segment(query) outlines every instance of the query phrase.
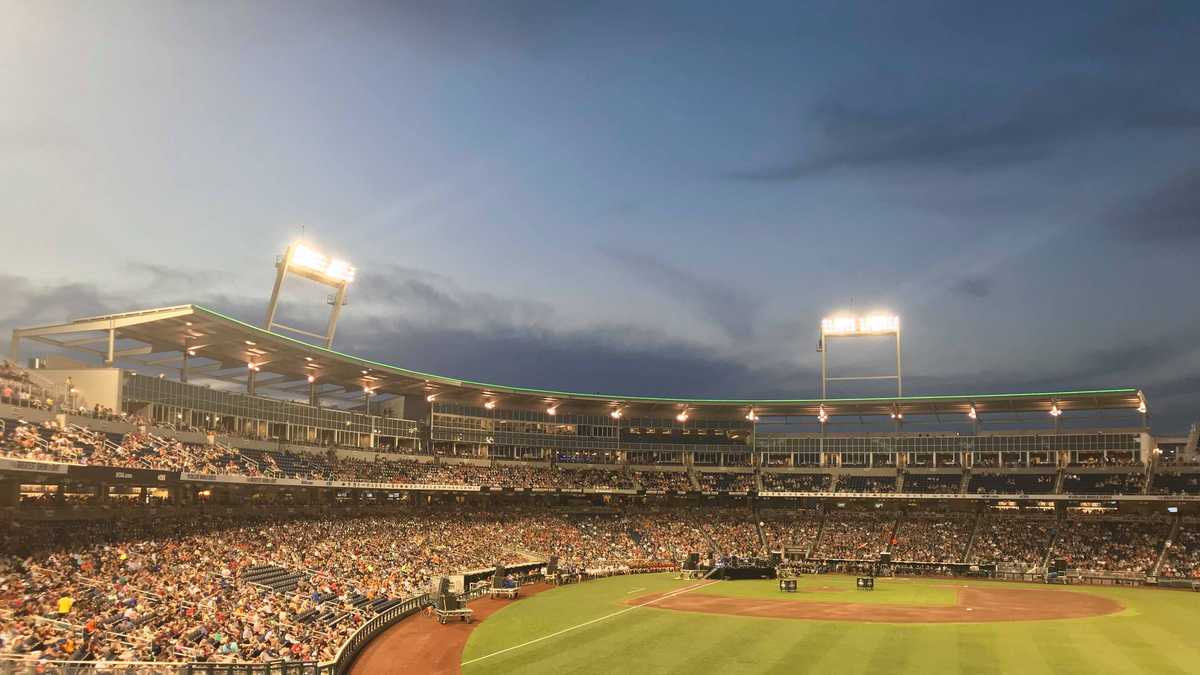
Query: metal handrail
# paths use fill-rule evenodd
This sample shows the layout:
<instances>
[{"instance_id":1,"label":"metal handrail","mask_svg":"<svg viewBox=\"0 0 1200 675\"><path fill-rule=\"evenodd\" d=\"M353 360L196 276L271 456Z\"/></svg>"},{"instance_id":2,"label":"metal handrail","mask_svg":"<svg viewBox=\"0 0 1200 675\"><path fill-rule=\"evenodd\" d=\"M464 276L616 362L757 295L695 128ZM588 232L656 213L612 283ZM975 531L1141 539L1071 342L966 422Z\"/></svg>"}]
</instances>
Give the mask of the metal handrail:
<instances>
[{"instance_id":1,"label":"metal handrail","mask_svg":"<svg viewBox=\"0 0 1200 675\"><path fill-rule=\"evenodd\" d=\"M407 599L400 604L377 615L362 625L343 645L332 663L330 663L332 675L345 675L363 647L385 629L402 619L412 615L431 604L428 593Z\"/></svg>"}]
</instances>

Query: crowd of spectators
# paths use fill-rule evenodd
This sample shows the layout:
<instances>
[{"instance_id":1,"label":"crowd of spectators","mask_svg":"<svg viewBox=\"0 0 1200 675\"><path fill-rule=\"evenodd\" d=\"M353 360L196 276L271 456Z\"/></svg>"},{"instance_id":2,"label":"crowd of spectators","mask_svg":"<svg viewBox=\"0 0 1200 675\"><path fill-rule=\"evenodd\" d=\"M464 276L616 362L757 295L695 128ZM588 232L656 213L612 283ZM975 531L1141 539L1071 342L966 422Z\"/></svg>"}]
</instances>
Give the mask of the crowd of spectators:
<instances>
[{"instance_id":1,"label":"crowd of spectators","mask_svg":"<svg viewBox=\"0 0 1200 675\"><path fill-rule=\"evenodd\" d=\"M760 516L760 523L770 551L781 551L788 547L801 547L807 552L815 542L821 526L821 516L819 512L808 510L795 512L773 513Z\"/></svg>"},{"instance_id":2,"label":"crowd of spectators","mask_svg":"<svg viewBox=\"0 0 1200 675\"><path fill-rule=\"evenodd\" d=\"M555 554L566 564L584 569L606 568L651 560L673 561L689 552L710 552L712 537L724 543L740 541L750 523L738 516L706 521L699 513L630 517L605 515L574 518L551 513L516 509L502 512L457 511L340 519L257 520L248 517L179 521L86 522L43 526L10 526L0 534L6 556L0 557L0 605L5 613L0 638L0 652L47 659L149 661L218 661L331 660L342 643L371 614L352 599L398 599L427 591L432 577L503 563L512 564ZM298 586L280 593L241 579L247 569L268 564L297 573ZM311 621L315 609L331 621Z\"/></svg>"},{"instance_id":3,"label":"crowd of spectators","mask_svg":"<svg viewBox=\"0 0 1200 675\"><path fill-rule=\"evenodd\" d=\"M1167 550L1163 563L1159 571L1159 576L1178 578L1200 579L1200 522L1185 522Z\"/></svg>"},{"instance_id":4,"label":"crowd of spectators","mask_svg":"<svg viewBox=\"0 0 1200 675\"><path fill-rule=\"evenodd\" d=\"M611 488L630 489L636 487L635 479L618 470L567 468L515 464L503 465L483 465L460 463L424 463L376 454L370 459L343 456L331 449L321 452L240 449L216 443L206 444L185 443L140 432L116 436L79 427L60 428L53 419L38 425L9 419L0 447L0 455L17 458L77 464L218 474L414 484L472 485L555 489ZM649 483L679 485L672 477L682 477L684 485L670 489L690 489L686 473L646 472Z\"/></svg>"},{"instance_id":5,"label":"crowd of spectators","mask_svg":"<svg viewBox=\"0 0 1200 675\"><path fill-rule=\"evenodd\" d=\"M891 476L867 476L843 475L837 481L837 492L862 492L885 493L894 493L896 489L896 478Z\"/></svg>"},{"instance_id":6,"label":"crowd of spectators","mask_svg":"<svg viewBox=\"0 0 1200 675\"><path fill-rule=\"evenodd\" d=\"M1006 474L972 473L969 479L967 492L974 494L1051 494L1054 489L1055 474L1051 473L1021 474Z\"/></svg>"},{"instance_id":7,"label":"crowd of spectators","mask_svg":"<svg viewBox=\"0 0 1200 675\"><path fill-rule=\"evenodd\" d=\"M693 488L687 471L634 471L633 475L636 483L646 490L667 491L688 491Z\"/></svg>"},{"instance_id":8,"label":"crowd of spectators","mask_svg":"<svg viewBox=\"0 0 1200 675\"><path fill-rule=\"evenodd\" d=\"M1099 453L1080 453L1074 457L1070 463L1071 466L1090 467L1113 466L1123 466L1127 467L1144 466L1135 451L1126 451L1122 452L1111 452L1106 455Z\"/></svg>"},{"instance_id":9,"label":"crowd of spectators","mask_svg":"<svg viewBox=\"0 0 1200 675\"><path fill-rule=\"evenodd\" d=\"M1039 516L989 514L982 522L968 562L976 564L994 563L1024 571L1042 565L1055 523L1053 515Z\"/></svg>"},{"instance_id":10,"label":"crowd of spectators","mask_svg":"<svg viewBox=\"0 0 1200 675\"><path fill-rule=\"evenodd\" d=\"M1064 494L1141 494L1146 476L1141 472L1124 472L1120 473L1088 474L1068 473L1064 475L1062 490Z\"/></svg>"},{"instance_id":11,"label":"crowd of spectators","mask_svg":"<svg viewBox=\"0 0 1200 675\"><path fill-rule=\"evenodd\" d=\"M12 521L0 525L0 652L34 659L216 662L332 659L345 640L372 615L375 601L391 601L426 592L435 577L489 566L560 557L560 565L583 570L612 570L660 563L677 564L693 552L710 561L728 555L757 556L791 547L812 548L815 558L872 561L889 549L894 561L925 563L994 563L1027 569L1040 565L1053 539L1052 557L1065 559L1069 568L1116 574L1145 574L1152 569L1172 523L1160 516L1074 516L1059 522L1051 515L860 511L773 510L758 515L748 507L681 507L578 513L528 506L485 510L458 507L339 518L248 515L35 523ZM1163 575L1200 579L1200 527L1188 522L1166 554ZM295 587L271 588L247 580L246 571L268 565L288 571L296 577ZM974 548L966 555L977 518L981 518Z\"/></svg>"},{"instance_id":12,"label":"crowd of spectators","mask_svg":"<svg viewBox=\"0 0 1200 675\"><path fill-rule=\"evenodd\" d=\"M962 477L960 473L948 474L931 474L905 473L903 492L929 494L958 494L961 489Z\"/></svg>"},{"instance_id":13,"label":"crowd of spectators","mask_svg":"<svg viewBox=\"0 0 1200 675\"><path fill-rule=\"evenodd\" d=\"M769 491L814 492L828 492L831 481L831 475L819 473L815 474L804 474L769 472L763 472L761 476L764 490Z\"/></svg>"},{"instance_id":14,"label":"crowd of spectators","mask_svg":"<svg viewBox=\"0 0 1200 675\"><path fill-rule=\"evenodd\" d=\"M717 491L744 492L756 489L755 474L743 472L736 473L730 472L701 472L697 475L702 491Z\"/></svg>"},{"instance_id":15,"label":"crowd of spectators","mask_svg":"<svg viewBox=\"0 0 1200 675\"><path fill-rule=\"evenodd\" d=\"M1150 494L1159 494L1182 495L1189 494L1193 495L1200 494L1200 471L1169 470L1160 468L1153 474L1150 490Z\"/></svg>"},{"instance_id":16,"label":"crowd of spectators","mask_svg":"<svg viewBox=\"0 0 1200 675\"><path fill-rule=\"evenodd\" d=\"M53 409L56 404L56 393L45 383L34 380L28 371L17 367L7 360L0 360L0 403L21 407L36 409Z\"/></svg>"},{"instance_id":17,"label":"crowd of spectators","mask_svg":"<svg viewBox=\"0 0 1200 675\"><path fill-rule=\"evenodd\" d=\"M1170 528L1170 523L1156 516L1140 518L1125 517L1114 519L1097 516L1078 516L1058 523L1058 537L1051 554L1053 558L1065 560L1068 568L1101 573L1140 575L1151 571Z\"/></svg>"},{"instance_id":18,"label":"crowd of spectators","mask_svg":"<svg viewBox=\"0 0 1200 675\"><path fill-rule=\"evenodd\" d=\"M892 560L925 563L943 562L952 563L961 562L967 551L974 524L975 517L970 514L949 514L907 513L900 520L891 549Z\"/></svg>"},{"instance_id":19,"label":"crowd of spectators","mask_svg":"<svg viewBox=\"0 0 1200 675\"><path fill-rule=\"evenodd\" d=\"M895 526L896 516L892 514L873 512L838 512L827 514L815 552L815 557L854 560L876 560L879 554L886 549Z\"/></svg>"},{"instance_id":20,"label":"crowd of spectators","mask_svg":"<svg viewBox=\"0 0 1200 675\"><path fill-rule=\"evenodd\" d=\"M218 445L186 444L176 440L163 439L144 433L132 433L117 437L79 427L62 428L52 419L39 425L17 422L6 428L5 437L0 443L0 454L21 459L68 463L82 465L181 471L210 474L230 474L257 476L278 472L272 457L263 457L263 463L247 459L241 451Z\"/></svg>"}]
</instances>

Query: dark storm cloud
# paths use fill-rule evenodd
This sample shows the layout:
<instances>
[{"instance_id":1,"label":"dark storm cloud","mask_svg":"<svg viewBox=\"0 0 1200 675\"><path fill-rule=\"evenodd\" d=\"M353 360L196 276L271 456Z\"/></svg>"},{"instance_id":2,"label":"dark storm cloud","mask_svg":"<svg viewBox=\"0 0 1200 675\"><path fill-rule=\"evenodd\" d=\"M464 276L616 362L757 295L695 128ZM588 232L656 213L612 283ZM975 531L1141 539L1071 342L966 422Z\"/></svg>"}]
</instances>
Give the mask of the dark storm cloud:
<instances>
[{"instance_id":1,"label":"dark storm cloud","mask_svg":"<svg viewBox=\"0 0 1200 675\"><path fill-rule=\"evenodd\" d=\"M1161 61L1164 54L1178 58L1172 65L1183 70L1188 70L1188 58L1200 50L1194 38L1200 28L1200 14L1196 10L1196 4L1190 0L1138 3L1124 3L1108 16L1102 19L1094 30L1090 31L1080 45L1080 52L1088 58L1119 58L1122 63L1143 63Z\"/></svg>"},{"instance_id":2,"label":"dark storm cloud","mask_svg":"<svg viewBox=\"0 0 1200 675\"><path fill-rule=\"evenodd\" d=\"M1154 243L1200 243L1200 166L1171 178L1158 187L1115 208L1107 219L1109 227L1124 239Z\"/></svg>"},{"instance_id":3,"label":"dark storm cloud","mask_svg":"<svg viewBox=\"0 0 1200 675\"><path fill-rule=\"evenodd\" d=\"M1132 132L1170 132L1200 130L1200 103L1192 91L1160 78L1125 81L1088 74L1073 74L1045 80L1017 94L1015 103L1008 103L1005 96L979 96L964 86L948 106L941 99L913 108L896 108L885 95L866 102L830 102L816 109L810 118L822 136L816 147L787 163L732 173L733 178L755 181L792 181L831 171L865 168L914 167L966 170L997 167L1047 158L1067 143L1080 139Z\"/></svg>"},{"instance_id":4,"label":"dark storm cloud","mask_svg":"<svg viewBox=\"0 0 1200 675\"><path fill-rule=\"evenodd\" d=\"M1195 376L1195 357L1200 350L1200 331L1185 333L1156 335L1132 340L1117 346L1077 351L1068 350L1056 355L1055 365L1032 374L1028 371L987 371L939 376L905 375L905 384L915 392L944 393L1050 391L1096 387L1135 386L1144 391L1149 399L1157 427L1163 431L1183 429L1200 418L1200 377Z\"/></svg>"},{"instance_id":5,"label":"dark storm cloud","mask_svg":"<svg viewBox=\"0 0 1200 675\"><path fill-rule=\"evenodd\" d=\"M765 381L775 395L805 390L814 377L811 373L759 373L744 365L723 359L691 345L676 343L632 343L618 330L581 333L557 333L538 330L474 331L402 324L389 332L376 334L359 343L365 352L424 371L491 383L603 394L700 397L739 397L763 392ZM784 378L791 380L794 386L788 389Z\"/></svg>"},{"instance_id":6,"label":"dark storm cloud","mask_svg":"<svg viewBox=\"0 0 1200 675\"><path fill-rule=\"evenodd\" d=\"M961 295L974 299L981 299L987 297L993 293L993 284L992 280L982 277L968 277L958 281L952 286L952 290Z\"/></svg>"},{"instance_id":7,"label":"dark storm cloud","mask_svg":"<svg viewBox=\"0 0 1200 675\"><path fill-rule=\"evenodd\" d=\"M0 288L6 289L0 296L0 330L57 322L66 319L102 314L112 311L113 300L92 283L41 284L20 277L0 274Z\"/></svg>"},{"instance_id":8,"label":"dark storm cloud","mask_svg":"<svg viewBox=\"0 0 1200 675\"><path fill-rule=\"evenodd\" d=\"M466 326L549 325L555 311L546 304L522 299L501 297L491 293L462 289L449 277L431 271L395 266L391 266L365 273L357 280L351 292L352 302L365 304L376 310L383 308L432 324L455 328Z\"/></svg>"},{"instance_id":9,"label":"dark storm cloud","mask_svg":"<svg viewBox=\"0 0 1200 675\"><path fill-rule=\"evenodd\" d=\"M1079 381L1096 382L1103 378L1138 378L1139 382L1145 382L1145 373L1166 370L1187 370L1186 358L1200 351L1200 332L1192 331L1134 338L1119 346L1082 351L1077 358L1066 357L1065 375Z\"/></svg>"},{"instance_id":10,"label":"dark storm cloud","mask_svg":"<svg viewBox=\"0 0 1200 675\"><path fill-rule=\"evenodd\" d=\"M750 337L754 331L754 321L763 303L750 293L729 284L714 280L714 274L701 274L666 262L646 254L603 245L598 251L621 267L623 272L661 292L673 302L689 308L700 318L713 322L732 338Z\"/></svg>"},{"instance_id":11,"label":"dark storm cloud","mask_svg":"<svg viewBox=\"0 0 1200 675\"><path fill-rule=\"evenodd\" d=\"M192 293L196 288L202 288L210 286L220 281L221 276L218 272L189 269L142 261L136 261L126 264L125 269L129 272L147 278L149 288L157 292L185 289Z\"/></svg>"}]
</instances>

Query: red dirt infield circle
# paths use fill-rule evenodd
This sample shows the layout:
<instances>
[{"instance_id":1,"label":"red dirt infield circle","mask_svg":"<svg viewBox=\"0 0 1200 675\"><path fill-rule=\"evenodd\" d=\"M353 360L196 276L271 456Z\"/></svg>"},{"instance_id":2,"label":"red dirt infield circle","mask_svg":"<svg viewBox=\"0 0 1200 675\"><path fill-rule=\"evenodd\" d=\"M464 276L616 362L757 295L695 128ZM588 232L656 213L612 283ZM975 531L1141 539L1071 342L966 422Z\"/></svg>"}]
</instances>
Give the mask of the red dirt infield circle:
<instances>
[{"instance_id":1,"label":"red dirt infield circle","mask_svg":"<svg viewBox=\"0 0 1200 675\"><path fill-rule=\"evenodd\" d=\"M1079 592L1042 589L986 588L966 586L957 589L957 603L952 606L929 606L765 600L724 596L707 593L686 593L669 596L652 604L651 608L690 612L770 618L880 623L972 623L1047 620L1094 617L1116 613L1124 609L1121 604L1113 600ZM652 601L666 594L656 593L628 600L626 604L637 605Z\"/></svg>"}]
</instances>

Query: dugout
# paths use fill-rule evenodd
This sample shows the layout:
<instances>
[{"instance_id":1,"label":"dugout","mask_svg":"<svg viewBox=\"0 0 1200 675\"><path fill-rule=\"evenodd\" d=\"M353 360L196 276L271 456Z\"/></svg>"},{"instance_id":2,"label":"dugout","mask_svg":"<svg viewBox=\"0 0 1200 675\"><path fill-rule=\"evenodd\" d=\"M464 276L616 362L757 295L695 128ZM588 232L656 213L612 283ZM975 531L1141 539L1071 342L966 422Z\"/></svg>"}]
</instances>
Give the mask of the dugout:
<instances>
[{"instance_id":1,"label":"dugout","mask_svg":"<svg viewBox=\"0 0 1200 675\"><path fill-rule=\"evenodd\" d=\"M470 589L480 581L490 581L497 568L489 567L469 571L450 577L451 590L455 593L462 593ZM519 585L532 577L540 576L542 567L547 563L541 562L535 562L510 565L505 567L506 572L513 574Z\"/></svg>"}]
</instances>

